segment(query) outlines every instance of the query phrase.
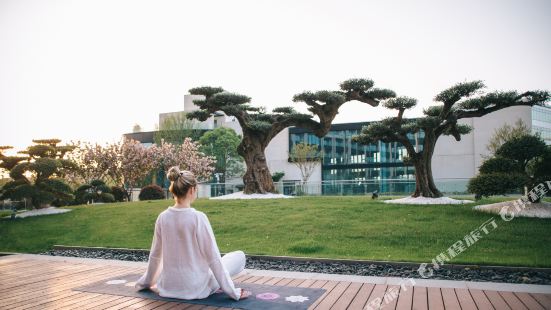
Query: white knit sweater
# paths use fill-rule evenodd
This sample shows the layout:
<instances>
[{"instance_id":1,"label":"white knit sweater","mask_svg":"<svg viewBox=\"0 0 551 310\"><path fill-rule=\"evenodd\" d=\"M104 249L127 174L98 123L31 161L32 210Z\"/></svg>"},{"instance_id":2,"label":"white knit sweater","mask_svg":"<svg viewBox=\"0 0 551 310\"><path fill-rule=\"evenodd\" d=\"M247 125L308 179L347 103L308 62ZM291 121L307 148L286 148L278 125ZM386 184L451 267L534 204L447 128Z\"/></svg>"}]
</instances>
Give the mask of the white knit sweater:
<instances>
[{"instance_id":1,"label":"white knit sweater","mask_svg":"<svg viewBox=\"0 0 551 310\"><path fill-rule=\"evenodd\" d=\"M159 215L156 221L154 235L146 273L137 281L136 288L149 288L156 284L159 296L183 299L199 299L206 298L220 288L234 300L239 300L241 289L235 287L228 272L222 265L219 251L209 220L205 214L192 208L180 208L170 207Z\"/></svg>"}]
</instances>

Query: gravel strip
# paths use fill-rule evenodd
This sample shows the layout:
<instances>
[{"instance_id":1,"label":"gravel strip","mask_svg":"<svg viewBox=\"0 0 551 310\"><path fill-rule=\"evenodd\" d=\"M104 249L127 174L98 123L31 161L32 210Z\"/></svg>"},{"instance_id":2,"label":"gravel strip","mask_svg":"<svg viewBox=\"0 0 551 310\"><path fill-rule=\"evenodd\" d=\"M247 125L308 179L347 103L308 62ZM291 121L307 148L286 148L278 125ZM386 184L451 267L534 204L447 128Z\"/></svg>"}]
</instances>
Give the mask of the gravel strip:
<instances>
[{"instance_id":1,"label":"gravel strip","mask_svg":"<svg viewBox=\"0 0 551 310\"><path fill-rule=\"evenodd\" d=\"M36 216L47 215L64 213L72 211L72 209L66 209L53 207L49 207L47 208L37 209L28 211L20 212L16 214L16 218L23 218L32 216ZM3 217L6 218L11 218L11 215L10 215Z\"/></svg>"},{"instance_id":2,"label":"gravel strip","mask_svg":"<svg viewBox=\"0 0 551 310\"><path fill-rule=\"evenodd\" d=\"M246 268L251 269L306 272L350 275L388 277L405 277L420 278L416 267L397 266L389 264L333 263L282 260L278 261L247 257ZM440 269L429 279L472 281L551 285L551 272L535 271L516 271L496 269L489 269L466 268L462 269ZM149 251L122 251L106 249L72 249L70 250L53 250L42 253L43 255L106 259L111 259L128 261L147 262Z\"/></svg>"}]
</instances>

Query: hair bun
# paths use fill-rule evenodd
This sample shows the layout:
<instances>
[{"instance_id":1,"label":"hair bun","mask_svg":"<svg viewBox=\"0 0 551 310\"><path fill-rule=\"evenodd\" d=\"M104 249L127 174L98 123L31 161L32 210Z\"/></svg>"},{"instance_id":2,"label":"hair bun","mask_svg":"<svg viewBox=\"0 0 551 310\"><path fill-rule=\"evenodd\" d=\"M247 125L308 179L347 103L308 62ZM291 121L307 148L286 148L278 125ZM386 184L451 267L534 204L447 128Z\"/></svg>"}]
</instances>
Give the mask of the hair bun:
<instances>
[{"instance_id":1,"label":"hair bun","mask_svg":"<svg viewBox=\"0 0 551 310\"><path fill-rule=\"evenodd\" d=\"M173 166L168 170L167 175L168 180L172 181L173 182L177 181L178 179L181 175L180 169L177 166Z\"/></svg>"}]
</instances>

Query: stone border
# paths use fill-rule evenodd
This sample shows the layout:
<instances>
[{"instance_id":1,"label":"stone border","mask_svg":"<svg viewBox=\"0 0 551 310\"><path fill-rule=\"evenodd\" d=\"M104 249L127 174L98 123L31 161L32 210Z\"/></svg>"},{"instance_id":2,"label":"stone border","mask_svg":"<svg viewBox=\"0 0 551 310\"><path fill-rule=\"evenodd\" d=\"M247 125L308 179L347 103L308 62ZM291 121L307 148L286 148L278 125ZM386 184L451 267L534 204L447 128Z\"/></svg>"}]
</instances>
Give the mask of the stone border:
<instances>
[{"instance_id":1,"label":"stone border","mask_svg":"<svg viewBox=\"0 0 551 310\"><path fill-rule=\"evenodd\" d=\"M354 264L385 264L404 267L418 268L421 263L405 262L383 261L362 260L342 259L320 258L303 257L281 256L257 255L252 255L246 254L247 257L271 261L298 261L302 262L306 261L310 262L331 263ZM451 264L446 264L439 267L442 269L463 269L467 268L472 269L479 269L486 270L490 269L508 271L534 271L551 273L551 268L533 267L498 266L486 265L473 265ZM68 246L66 245L54 245L51 250L116 250L116 251L132 253L137 252L149 252L148 249L113 248L99 247ZM220 253L223 255L226 253Z\"/></svg>"}]
</instances>

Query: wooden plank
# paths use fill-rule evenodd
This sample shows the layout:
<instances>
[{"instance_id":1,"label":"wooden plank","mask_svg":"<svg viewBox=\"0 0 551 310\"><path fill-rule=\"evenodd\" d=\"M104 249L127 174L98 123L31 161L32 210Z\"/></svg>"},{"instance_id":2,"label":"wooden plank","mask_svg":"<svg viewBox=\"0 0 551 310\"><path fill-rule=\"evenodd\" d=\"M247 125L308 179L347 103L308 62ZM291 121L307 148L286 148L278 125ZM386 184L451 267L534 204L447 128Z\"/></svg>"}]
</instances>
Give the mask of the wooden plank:
<instances>
[{"instance_id":1,"label":"wooden plank","mask_svg":"<svg viewBox=\"0 0 551 310\"><path fill-rule=\"evenodd\" d=\"M360 283L354 282L356 283L351 283L347 289L345 290L334 304L333 307L335 309L346 309L350 304L362 286L362 283Z\"/></svg>"},{"instance_id":2,"label":"wooden plank","mask_svg":"<svg viewBox=\"0 0 551 310\"><path fill-rule=\"evenodd\" d=\"M3 268L7 266L12 266L21 265L19 266L34 264L54 263L55 262L35 259L31 259L20 257L13 257L13 255L10 259L6 259L4 258L0 259L0 268Z\"/></svg>"},{"instance_id":3,"label":"wooden plank","mask_svg":"<svg viewBox=\"0 0 551 310\"><path fill-rule=\"evenodd\" d=\"M199 310L205 307L202 305L192 305L189 307L185 309L188 310Z\"/></svg>"},{"instance_id":4,"label":"wooden plank","mask_svg":"<svg viewBox=\"0 0 551 310\"><path fill-rule=\"evenodd\" d=\"M17 287L31 283L34 283L59 278L63 278L94 270L100 270L99 266L83 266L82 268L52 273L47 273L43 275L39 273L34 273L30 275L32 276L27 277L23 277L20 279L10 281L6 280L1 286L1 290L8 288L12 290ZM29 282L29 279L32 279L32 282Z\"/></svg>"},{"instance_id":5,"label":"wooden plank","mask_svg":"<svg viewBox=\"0 0 551 310\"><path fill-rule=\"evenodd\" d=\"M287 284L291 282L294 279L288 278L284 278L282 279L274 285L281 286L287 286Z\"/></svg>"},{"instance_id":6,"label":"wooden plank","mask_svg":"<svg viewBox=\"0 0 551 310\"><path fill-rule=\"evenodd\" d=\"M130 306L143 300L144 299L140 298L131 297L131 298L123 302L104 308L102 309L111 310L115 310L124 309Z\"/></svg>"},{"instance_id":7,"label":"wooden plank","mask_svg":"<svg viewBox=\"0 0 551 310\"><path fill-rule=\"evenodd\" d=\"M51 302L47 302L31 308L30 309L63 309L79 302L85 302L83 301L89 302L91 299L96 298L101 295L90 293L81 292L77 294Z\"/></svg>"},{"instance_id":8,"label":"wooden plank","mask_svg":"<svg viewBox=\"0 0 551 310\"><path fill-rule=\"evenodd\" d=\"M130 297L123 296L120 298L116 298L111 300L107 302L96 305L92 308L91 308L87 306L83 309L85 309L102 310L111 306L123 303L134 298Z\"/></svg>"},{"instance_id":9,"label":"wooden plank","mask_svg":"<svg viewBox=\"0 0 551 310\"><path fill-rule=\"evenodd\" d=\"M169 302L166 301L156 300L155 301L146 305L144 305L136 309L144 310L147 310L156 309L165 305ZM124 307L124 309L128 309L128 307Z\"/></svg>"},{"instance_id":10,"label":"wooden plank","mask_svg":"<svg viewBox=\"0 0 551 310\"><path fill-rule=\"evenodd\" d=\"M491 303L482 290L473 289L469 289L470 292L472 297L476 304L478 309L481 310L494 310L494 309Z\"/></svg>"},{"instance_id":11,"label":"wooden plank","mask_svg":"<svg viewBox=\"0 0 551 310\"><path fill-rule=\"evenodd\" d=\"M549 309L551 310L551 297L550 295L535 293L531 293L529 294L540 303L545 309Z\"/></svg>"},{"instance_id":12,"label":"wooden plank","mask_svg":"<svg viewBox=\"0 0 551 310\"><path fill-rule=\"evenodd\" d=\"M384 285L376 284L367 301L364 307L365 310L369 310L378 309L382 302L384 295L385 294L387 289L387 285Z\"/></svg>"},{"instance_id":13,"label":"wooden plank","mask_svg":"<svg viewBox=\"0 0 551 310\"><path fill-rule=\"evenodd\" d=\"M444 305L445 310L461 310L461 307L458 299L453 288L441 288L442 297Z\"/></svg>"},{"instance_id":14,"label":"wooden plank","mask_svg":"<svg viewBox=\"0 0 551 310\"><path fill-rule=\"evenodd\" d=\"M125 309L139 309L139 308L153 303L157 300L151 299L145 299L128 307Z\"/></svg>"},{"instance_id":15,"label":"wooden plank","mask_svg":"<svg viewBox=\"0 0 551 310\"><path fill-rule=\"evenodd\" d=\"M283 278L278 277L274 277L264 283L266 285L276 285L274 284L282 280Z\"/></svg>"},{"instance_id":16,"label":"wooden plank","mask_svg":"<svg viewBox=\"0 0 551 310\"><path fill-rule=\"evenodd\" d=\"M404 285L400 290L397 303L396 306L396 310L408 310L412 309L413 301L413 295L414 287L410 285Z\"/></svg>"},{"instance_id":17,"label":"wooden plank","mask_svg":"<svg viewBox=\"0 0 551 310\"><path fill-rule=\"evenodd\" d=\"M68 274L72 273L76 270L81 270L85 267L88 267L85 269L91 269L91 266L75 266L72 265L63 267L59 266L58 267L42 266L37 266L35 270L26 268L22 269L15 270L0 276L1 283L0 284L0 288L9 285L13 285L16 281L20 281L31 278L36 277L36 275L44 276L59 273L63 273Z\"/></svg>"},{"instance_id":18,"label":"wooden plank","mask_svg":"<svg viewBox=\"0 0 551 310\"><path fill-rule=\"evenodd\" d=\"M65 310L77 309L81 310L88 309L93 309L96 307L109 302L119 299L123 298L125 296L109 295L100 295L102 296L96 298L92 301L91 302L87 301L82 301L68 307L67 306Z\"/></svg>"},{"instance_id":19,"label":"wooden plank","mask_svg":"<svg viewBox=\"0 0 551 310\"><path fill-rule=\"evenodd\" d=\"M353 298L348 307L348 309L353 310L360 310L364 308L364 306L369 298L375 286L374 284L367 283L363 283L356 295Z\"/></svg>"},{"instance_id":20,"label":"wooden plank","mask_svg":"<svg viewBox=\"0 0 551 310\"><path fill-rule=\"evenodd\" d=\"M428 305L429 309L440 310L444 310L444 306L442 294L440 288L434 287L429 287L428 289L427 287L428 299Z\"/></svg>"},{"instance_id":21,"label":"wooden plank","mask_svg":"<svg viewBox=\"0 0 551 310\"><path fill-rule=\"evenodd\" d=\"M298 286L303 282L306 280L304 279L295 279L293 280L286 285L292 287L296 287Z\"/></svg>"},{"instance_id":22,"label":"wooden plank","mask_svg":"<svg viewBox=\"0 0 551 310\"><path fill-rule=\"evenodd\" d=\"M314 285L315 280L311 279L306 279L306 280L298 285L298 287L310 287L313 283Z\"/></svg>"},{"instance_id":23,"label":"wooden plank","mask_svg":"<svg viewBox=\"0 0 551 310\"><path fill-rule=\"evenodd\" d=\"M12 293L16 290L22 289L29 286L34 285L48 286L55 283L63 282L67 282L68 278L72 280L86 278L87 275L108 270L112 270L115 272L118 270L125 270L121 268L92 268L94 269L81 268L70 273L56 274L50 274L43 276L36 274L32 277L28 279L18 282L9 283L10 291Z\"/></svg>"},{"instance_id":24,"label":"wooden plank","mask_svg":"<svg viewBox=\"0 0 551 310\"><path fill-rule=\"evenodd\" d=\"M477 310L476 304L475 303L470 293L467 289L454 289L459 302L462 310Z\"/></svg>"},{"instance_id":25,"label":"wooden plank","mask_svg":"<svg viewBox=\"0 0 551 310\"><path fill-rule=\"evenodd\" d=\"M264 276L262 277L253 283L258 284L263 284L270 280L271 279L273 278L268 276Z\"/></svg>"},{"instance_id":26,"label":"wooden plank","mask_svg":"<svg viewBox=\"0 0 551 310\"><path fill-rule=\"evenodd\" d=\"M260 276L252 276L244 280L240 281L240 283L253 283L261 278Z\"/></svg>"},{"instance_id":27,"label":"wooden plank","mask_svg":"<svg viewBox=\"0 0 551 310\"><path fill-rule=\"evenodd\" d=\"M249 274L245 274L240 276L239 276L233 279L231 279L235 282L242 282L242 281L247 279L253 276Z\"/></svg>"},{"instance_id":28,"label":"wooden plank","mask_svg":"<svg viewBox=\"0 0 551 310\"><path fill-rule=\"evenodd\" d=\"M326 295L323 299L314 309L319 310L324 310L331 309L331 308L339 298L351 284L350 282L338 282L338 284L334 287L330 293Z\"/></svg>"},{"instance_id":29,"label":"wooden plank","mask_svg":"<svg viewBox=\"0 0 551 310\"><path fill-rule=\"evenodd\" d=\"M8 264L12 264L25 261L32 261L29 258L20 256L12 255L8 255L10 256L4 256L0 257L0 266L3 266Z\"/></svg>"},{"instance_id":30,"label":"wooden plank","mask_svg":"<svg viewBox=\"0 0 551 310\"><path fill-rule=\"evenodd\" d=\"M500 296L498 292L494 291L484 291L484 292L486 296L490 301L493 307L496 309L510 310L511 309L504 299Z\"/></svg>"},{"instance_id":31,"label":"wooden plank","mask_svg":"<svg viewBox=\"0 0 551 310\"><path fill-rule=\"evenodd\" d=\"M425 287L414 286L413 291L413 298L412 309L415 310L428 310L428 295L427 288Z\"/></svg>"},{"instance_id":32,"label":"wooden plank","mask_svg":"<svg viewBox=\"0 0 551 310\"><path fill-rule=\"evenodd\" d=\"M178 302L165 302L165 303L161 305L154 308L156 310L166 310L170 309L179 304ZM146 308L138 308L142 310L144 309L148 309ZM151 309L153 309L152 307Z\"/></svg>"},{"instance_id":33,"label":"wooden plank","mask_svg":"<svg viewBox=\"0 0 551 310\"><path fill-rule=\"evenodd\" d=\"M35 294L40 293L44 293L45 288L50 291L54 288L56 283L47 283L49 282L44 283L40 282L40 283L29 286L21 287L13 290L9 290L2 292L2 299L4 303L8 300L19 299L23 298L24 299L28 299ZM71 278L70 280L62 281L58 281L57 284L66 284L71 283L71 281L83 281L77 278ZM99 271L95 272L97 273L92 273L92 275L96 275ZM99 274L104 274L103 272Z\"/></svg>"},{"instance_id":34,"label":"wooden plank","mask_svg":"<svg viewBox=\"0 0 551 310\"><path fill-rule=\"evenodd\" d=\"M54 295L56 296L77 286L78 286L97 281L107 276L111 276L123 271L114 272L113 270L106 270L102 271L97 271L91 274L87 274L87 278L85 280L79 279L73 279L73 281L62 281L56 285L51 285L41 286L36 289L18 294L14 294L14 296L8 298L4 298L2 302L5 305L18 305L32 301L37 299L42 301L49 296ZM47 290L44 289L46 286Z\"/></svg>"},{"instance_id":35,"label":"wooden plank","mask_svg":"<svg viewBox=\"0 0 551 310\"><path fill-rule=\"evenodd\" d=\"M43 287L47 286L48 287L54 284L63 282L67 282L70 280L80 279L90 274L106 270L106 268L94 268L92 269L87 269L83 268L79 270L76 270L71 273L58 274L41 276L42 275L37 275L33 278L23 280L20 282L9 283L9 289L10 295L14 296L16 292L28 290L28 288L39 286ZM115 271L123 269L107 269ZM0 292L4 292L1 289Z\"/></svg>"},{"instance_id":36,"label":"wooden plank","mask_svg":"<svg viewBox=\"0 0 551 310\"><path fill-rule=\"evenodd\" d=\"M72 276L64 279L55 279L55 282L37 283L32 283L32 285L20 287L18 289L9 291L9 297L3 299L5 303L8 300L19 299L23 298L28 299L29 297L38 295L40 296L46 293L58 292L59 291L65 289L83 285L114 275L127 273L124 269L119 270L96 270L87 273L84 278L81 274L77 277ZM49 290L45 292L44 287Z\"/></svg>"},{"instance_id":37,"label":"wooden plank","mask_svg":"<svg viewBox=\"0 0 551 310\"><path fill-rule=\"evenodd\" d=\"M193 305L189 304L179 303L181 304L176 305L171 308L168 309L173 310L182 310L186 309L186 310L190 308Z\"/></svg>"},{"instance_id":38,"label":"wooden plank","mask_svg":"<svg viewBox=\"0 0 551 310\"><path fill-rule=\"evenodd\" d=\"M314 288L321 288L325 286L329 281L323 280L318 280L316 281L309 287Z\"/></svg>"},{"instance_id":39,"label":"wooden plank","mask_svg":"<svg viewBox=\"0 0 551 310\"><path fill-rule=\"evenodd\" d=\"M516 297L520 299L523 304L529 309L542 310L544 310L544 307L538 303L539 302L527 293L523 293L515 292Z\"/></svg>"},{"instance_id":40,"label":"wooden plank","mask_svg":"<svg viewBox=\"0 0 551 310\"><path fill-rule=\"evenodd\" d=\"M22 307L29 304L34 305L41 305L48 302L52 300L57 300L61 298L71 296L75 294L82 294L82 292L69 290L72 288L71 285L61 287L57 287L54 289L49 288L30 294L19 296L14 297L16 298L4 299L1 304L8 305L12 308Z\"/></svg>"},{"instance_id":41,"label":"wooden plank","mask_svg":"<svg viewBox=\"0 0 551 310\"><path fill-rule=\"evenodd\" d=\"M502 292L500 291L499 293L501 296L509 306L511 309L518 310L523 310L527 309L525 305L511 292Z\"/></svg>"},{"instance_id":42,"label":"wooden plank","mask_svg":"<svg viewBox=\"0 0 551 310\"><path fill-rule=\"evenodd\" d=\"M396 285L389 285L384 295L383 300L381 304L381 309L388 310L394 310L396 307L399 295L400 290L400 286Z\"/></svg>"},{"instance_id":43,"label":"wooden plank","mask_svg":"<svg viewBox=\"0 0 551 310\"><path fill-rule=\"evenodd\" d=\"M70 291L68 292L59 293L52 295L50 295L45 298L37 298L30 300L25 300L16 304L10 305L9 304L9 309L14 310L21 310L41 305L41 304L48 303L74 295L81 293L79 292L74 291Z\"/></svg>"},{"instance_id":44,"label":"wooden plank","mask_svg":"<svg viewBox=\"0 0 551 310\"><path fill-rule=\"evenodd\" d=\"M317 299L308 309L315 309L320 302L325 298L338 283L339 282L333 281L325 281L325 283L321 288L325 289L326 290L324 294ZM321 283L316 284L315 282L312 286L313 287L318 285Z\"/></svg>"},{"instance_id":45,"label":"wooden plank","mask_svg":"<svg viewBox=\"0 0 551 310\"><path fill-rule=\"evenodd\" d=\"M6 276L11 275L14 271L29 270L36 267L37 266L45 266L44 262L35 261L27 260L23 260L8 264L7 264L0 266L0 276ZM60 265L52 265L55 266L62 266Z\"/></svg>"}]
</instances>

